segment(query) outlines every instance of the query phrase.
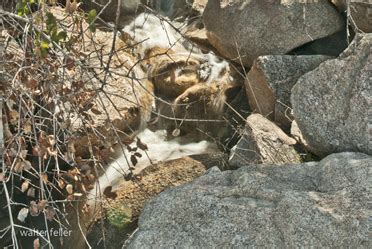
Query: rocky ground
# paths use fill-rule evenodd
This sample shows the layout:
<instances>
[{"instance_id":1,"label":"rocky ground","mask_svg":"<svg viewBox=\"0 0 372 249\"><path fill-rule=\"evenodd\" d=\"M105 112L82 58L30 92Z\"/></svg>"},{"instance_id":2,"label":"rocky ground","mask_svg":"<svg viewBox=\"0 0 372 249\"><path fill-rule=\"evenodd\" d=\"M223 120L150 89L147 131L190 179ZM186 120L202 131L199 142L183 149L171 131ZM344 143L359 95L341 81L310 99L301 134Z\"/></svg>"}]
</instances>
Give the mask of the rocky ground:
<instances>
[{"instance_id":1,"label":"rocky ground","mask_svg":"<svg viewBox=\"0 0 372 249\"><path fill-rule=\"evenodd\" d=\"M242 248L267 247L277 247L281 248L296 247L368 248L372 245L370 235L370 222L368 218L371 214L368 204L370 197L371 157L361 153L342 153L331 155L320 161L301 164L287 164L283 166L248 164L234 171L221 172L214 167L205 175L188 184L169 189L148 202L139 219L139 229L127 244L129 248L171 248L232 247Z\"/></svg>"}]
</instances>

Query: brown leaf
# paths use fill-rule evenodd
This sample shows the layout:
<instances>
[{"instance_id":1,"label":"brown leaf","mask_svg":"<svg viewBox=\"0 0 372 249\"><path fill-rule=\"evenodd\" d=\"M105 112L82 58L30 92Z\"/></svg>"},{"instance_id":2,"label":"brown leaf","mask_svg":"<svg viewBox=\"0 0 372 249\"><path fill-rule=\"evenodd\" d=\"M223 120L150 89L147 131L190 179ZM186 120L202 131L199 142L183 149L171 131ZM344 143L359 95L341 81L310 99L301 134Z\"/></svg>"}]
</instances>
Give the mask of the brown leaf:
<instances>
[{"instance_id":1,"label":"brown leaf","mask_svg":"<svg viewBox=\"0 0 372 249\"><path fill-rule=\"evenodd\" d=\"M97 109L93 107L94 108L89 109L91 110L93 114L98 115L102 114L102 112Z\"/></svg>"},{"instance_id":2,"label":"brown leaf","mask_svg":"<svg viewBox=\"0 0 372 249\"><path fill-rule=\"evenodd\" d=\"M42 179L45 185L46 184L48 183L48 175L46 173L42 173L41 176Z\"/></svg>"},{"instance_id":3,"label":"brown leaf","mask_svg":"<svg viewBox=\"0 0 372 249\"><path fill-rule=\"evenodd\" d=\"M131 155L130 159L134 167L135 166L136 166L138 162L138 161L135 155Z\"/></svg>"},{"instance_id":4,"label":"brown leaf","mask_svg":"<svg viewBox=\"0 0 372 249\"><path fill-rule=\"evenodd\" d=\"M32 148L32 152L33 156L39 156L40 150L41 149L37 146L35 146Z\"/></svg>"},{"instance_id":5,"label":"brown leaf","mask_svg":"<svg viewBox=\"0 0 372 249\"><path fill-rule=\"evenodd\" d=\"M68 195L66 199L68 201L73 201L74 199L74 195Z\"/></svg>"},{"instance_id":6,"label":"brown leaf","mask_svg":"<svg viewBox=\"0 0 372 249\"><path fill-rule=\"evenodd\" d=\"M134 173L130 172L124 176L124 178L127 182L128 181L132 180L134 175L132 174Z\"/></svg>"},{"instance_id":7,"label":"brown leaf","mask_svg":"<svg viewBox=\"0 0 372 249\"><path fill-rule=\"evenodd\" d=\"M137 147L138 147L142 150L148 150L148 146L146 144L142 143L140 139L138 137L137 139Z\"/></svg>"},{"instance_id":8,"label":"brown leaf","mask_svg":"<svg viewBox=\"0 0 372 249\"><path fill-rule=\"evenodd\" d=\"M105 188L103 192L105 196L109 198L114 199L118 196L117 195L115 192L112 192L112 186L109 186Z\"/></svg>"},{"instance_id":9,"label":"brown leaf","mask_svg":"<svg viewBox=\"0 0 372 249\"><path fill-rule=\"evenodd\" d=\"M48 146L47 151L50 156L57 156L57 154L58 154L56 150L53 150L50 146L49 148Z\"/></svg>"},{"instance_id":10,"label":"brown leaf","mask_svg":"<svg viewBox=\"0 0 372 249\"><path fill-rule=\"evenodd\" d=\"M77 168L73 168L75 169L69 170L67 175L71 178L75 180L75 181L79 181L79 178L80 172Z\"/></svg>"},{"instance_id":11,"label":"brown leaf","mask_svg":"<svg viewBox=\"0 0 372 249\"><path fill-rule=\"evenodd\" d=\"M37 205L38 210L41 211L45 208L48 202L47 200L40 200Z\"/></svg>"},{"instance_id":12,"label":"brown leaf","mask_svg":"<svg viewBox=\"0 0 372 249\"><path fill-rule=\"evenodd\" d=\"M26 134L30 134L32 131L32 127L30 121L27 121L23 126L24 133Z\"/></svg>"},{"instance_id":13,"label":"brown leaf","mask_svg":"<svg viewBox=\"0 0 372 249\"><path fill-rule=\"evenodd\" d=\"M49 145L48 144L47 140L47 136L45 132L43 131L41 131L39 135L39 143L40 143L45 146Z\"/></svg>"},{"instance_id":14,"label":"brown leaf","mask_svg":"<svg viewBox=\"0 0 372 249\"><path fill-rule=\"evenodd\" d=\"M64 189L66 185L63 179L59 179L58 181L58 185L60 189Z\"/></svg>"},{"instance_id":15,"label":"brown leaf","mask_svg":"<svg viewBox=\"0 0 372 249\"><path fill-rule=\"evenodd\" d=\"M49 145L53 146L57 143L56 142L54 135L48 135L47 137L49 144Z\"/></svg>"},{"instance_id":16,"label":"brown leaf","mask_svg":"<svg viewBox=\"0 0 372 249\"><path fill-rule=\"evenodd\" d=\"M67 70L72 70L75 66L75 62L71 57L67 57L66 60L66 66Z\"/></svg>"},{"instance_id":17,"label":"brown leaf","mask_svg":"<svg viewBox=\"0 0 372 249\"><path fill-rule=\"evenodd\" d=\"M133 147L133 148L129 145L127 145L127 148L129 152L133 152L137 151L137 147Z\"/></svg>"},{"instance_id":18,"label":"brown leaf","mask_svg":"<svg viewBox=\"0 0 372 249\"><path fill-rule=\"evenodd\" d=\"M31 162L30 162L27 160L23 160L22 163L23 170L30 170L32 167Z\"/></svg>"},{"instance_id":19,"label":"brown leaf","mask_svg":"<svg viewBox=\"0 0 372 249\"><path fill-rule=\"evenodd\" d=\"M16 124L18 121L19 117L19 113L17 111L13 110L11 110L9 114L10 114L10 123L12 124Z\"/></svg>"},{"instance_id":20,"label":"brown leaf","mask_svg":"<svg viewBox=\"0 0 372 249\"><path fill-rule=\"evenodd\" d=\"M15 164L14 169L13 167L14 172L19 173L21 173L23 169L23 166L22 161L18 160Z\"/></svg>"},{"instance_id":21,"label":"brown leaf","mask_svg":"<svg viewBox=\"0 0 372 249\"><path fill-rule=\"evenodd\" d=\"M31 89L33 90L37 88L38 87L38 83L35 79L31 79L29 80L25 83L26 87Z\"/></svg>"},{"instance_id":22,"label":"brown leaf","mask_svg":"<svg viewBox=\"0 0 372 249\"><path fill-rule=\"evenodd\" d=\"M133 154L136 155L134 156L141 158L142 156L142 154L138 152L137 152Z\"/></svg>"},{"instance_id":23,"label":"brown leaf","mask_svg":"<svg viewBox=\"0 0 372 249\"><path fill-rule=\"evenodd\" d=\"M34 146L32 150L33 155L36 156L43 157L44 159L47 154L47 151L45 147L43 146L39 147L41 146Z\"/></svg>"},{"instance_id":24,"label":"brown leaf","mask_svg":"<svg viewBox=\"0 0 372 249\"><path fill-rule=\"evenodd\" d=\"M89 174L88 177L88 178L90 182L94 182L96 179L96 178L93 174Z\"/></svg>"},{"instance_id":25,"label":"brown leaf","mask_svg":"<svg viewBox=\"0 0 372 249\"><path fill-rule=\"evenodd\" d=\"M0 182L6 181L5 180L5 178L4 173L0 172Z\"/></svg>"}]
</instances>

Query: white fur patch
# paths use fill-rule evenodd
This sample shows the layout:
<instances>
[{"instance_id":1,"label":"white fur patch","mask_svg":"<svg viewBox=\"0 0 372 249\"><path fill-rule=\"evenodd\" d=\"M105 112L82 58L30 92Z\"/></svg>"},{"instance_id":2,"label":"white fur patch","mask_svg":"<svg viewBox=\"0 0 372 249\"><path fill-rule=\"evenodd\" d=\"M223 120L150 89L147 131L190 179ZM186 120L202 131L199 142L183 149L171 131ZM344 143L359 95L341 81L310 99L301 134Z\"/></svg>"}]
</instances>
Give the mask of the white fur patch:
<instances>
[{"instance_id":1,"label":"white fur patch","mask_svg":"<svg viewBox=\"0 0 372 249\"><path fill-rule=\"evenodd\" d=\"M142 157L138 158L138 162L136 167L145 168L153 163L175 159L183 157L188 155L208 153L209 152L218 151L215 145L206 141L195 142L183 144L181 140L183 138L177 138L167 141L166 138L166 131L164 130L153 132L148 129L146 129L138 135L142 142L148 146L147 155L141 151ZM98 182L88 195L88 204L94 204L96 197L100 195L106 187L115 185L129 170L127 159L130 163L130 154L126 149L123 154L108 166L105 172L98 180L99 184L99 189L98 187ZM130 147L136 147L135 141Z\"/></svg>"}]
</instances>

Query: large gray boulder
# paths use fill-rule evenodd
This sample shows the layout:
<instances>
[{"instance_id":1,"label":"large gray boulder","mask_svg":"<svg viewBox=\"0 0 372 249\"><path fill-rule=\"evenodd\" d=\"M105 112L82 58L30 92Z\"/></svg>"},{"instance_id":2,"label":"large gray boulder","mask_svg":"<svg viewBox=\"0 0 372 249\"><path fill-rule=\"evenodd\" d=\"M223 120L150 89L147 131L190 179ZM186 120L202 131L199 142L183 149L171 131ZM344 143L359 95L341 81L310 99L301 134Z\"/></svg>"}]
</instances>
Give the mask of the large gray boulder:
<instances>
[{"instance_id":1,"label":"large gray boulder","mask_svg":"<svg viewBox=\"0 0 372 249\"><path fill-rule=\"evenodd\" d=\"M131 248L296 248L372 248L372 241L370 236L371 220L370 200L372 193L372 158L362 153L342 153L332 155L319 162L311 162L303 164L278 166L274 165L250 165L234 171L221 172L213 167L207 175L199 178L192 183L167 190L154 199L148 202L139 219L139 229L126 247Z\"/></svg>"},{"instance_id":2,"label":"large gray boulder","mask_svg":"<svg viewBox=\"0 0 372 249\"><path fill-rule=\"evenodd\" d=\"M367 116L372 107L372 34L358 35L349 47L339 58L322 63L318 68L302 76L292 90L291 100L294 113L295 119L308 145L309 150L320 156L324 156L334 152L353 151L358 151L372 155L372 146L370 145L371 135L371 117Z\"/></svg>"},{"instance_id":3,"label":"large gray boulder","mask_svg":"<svg viewBox=\"0 0 372 249\"><path fill-rule=\"evenodd\" d=\"M342 12L347 12L348 8L348 2L349 4L350 15L349 17L352 24L357 27L360 31L365 32L372 32L372 0L331 0L334 5Z\"/></svg>"},{"instance_id":4,"label":"large gray boulder","mask_svg":"<svg viewBox=\"0 0 372 249\"><path fill-rule=\"evenodd\" d=\"M234 167L239 167L251 163L283 164L290 163L298 163L301 161L301 157L294 148L296 140L287 136L278 126L264 117L260 114L252 114L247 119L245 128L241 138L237 144L231 150L229 161L230 165Z\"/></svg>"},{"instance_id":5,"label":"large gray boulder","mask_svg":"<svg viewBox=\"0 0 372 249\"><path fill-rule=\"evenodd\" d=\"M162 15L168 17L172 19L178 17L183 16L185 17L191 15L196 12L202 7L199 6L203 2L199 0L198 3L199 3L198 8L193 8L194 0L176 0L178 1L170 0L96 0L94 1L84 1L82 5L84 9L96 9L98 14L98 12L102 11L100 17L109 22L115 22L116 18L116 14L118 10L118 4L120 1L120 9L119 26L124 26L134 19L136 15L137 15L149 8Z\"/></svg>"},{"instance_id":6,"label":"large gray boulder","mask_svg":"<svg viewBox=\"0 0 372 249\"><path fill-rule=\"evenodd\" d=\"M364 32L368 32L371 33L372 31L372 0L350 0L350 9L352 20L360 31Z\"/></svg>"},{"instance_id":7,"label":"large gray boulder","mask_svg":"<svg viewBox=\"0 0 372 249\"><path fill-rule=\"evenodd\" d=\"M119 0L97 0L93 1L82 1L82 9L87 10L95 9L99 13L101 18L106 21L115 23L116 19L116 14L120 13L118 21L119 21L118 25L122 27L127 24L138 14L144 10L141 7L142 0L120 0L120 7L118 12L118 6Z\"/></svg>"},{"instance_id":8,"label":"large gray boulder","mask_svg":"<svg viewBox=\"0 0 372 249\"><path fill-rule=\"evenodd\" d=\"M316 68L319 64L328 59L331 59L332 57L320 55L299 56L291 55L269 55L267 56L261 56L257 58L247 76L245 83L245 87L251 108L253 112L257 112L281 125L284 128L289 128L293 120L292 111L290 100L291 90L296 83L299 77L308 72Z\"/></svg>"},{"instance_id":9,"label":"large gray boulder","mask_svg":"<svg viewBox=\"0 0 372 249\"><path fill-rule=\"evenodd\" d=\"M343 12L347 10L347 0L330 0L337 8L340 12Z\"/></svg>"},{"instance_id":10,"label":"large gray boulder","mask_svg":"<svg viewBox=\"0 0 372 249\"><path fill-rule=\"evenodd\" d=\"M204 12L203 17L209 40L212 45L223 55L231 59L239 61L237 57L241 56L242 63L246 66L251 66L254 60L260 55L277 54L285 54L293 49L311 41L328 36L341 30L344 25L341 16L328 0L308 1L299 0L279 1L245 0L209 0Z\"/></svg>"}]
</instances>

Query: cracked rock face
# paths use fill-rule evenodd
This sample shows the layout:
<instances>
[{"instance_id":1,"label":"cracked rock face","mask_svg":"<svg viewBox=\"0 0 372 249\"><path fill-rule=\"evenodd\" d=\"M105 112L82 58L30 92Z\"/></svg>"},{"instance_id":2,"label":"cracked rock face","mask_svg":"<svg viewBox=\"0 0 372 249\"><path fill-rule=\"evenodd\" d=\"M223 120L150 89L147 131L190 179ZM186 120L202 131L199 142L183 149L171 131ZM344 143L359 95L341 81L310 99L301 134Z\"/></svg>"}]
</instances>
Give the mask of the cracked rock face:
<instances>
[{"instance_id":1,"label":"cracked rock face","mask_svg":"<svg viewBox=\"0 0 372 249\"><path fill-rule=\"evenodd\" d=\"M273 165L250 165L234 171L221 172L213 167L208 173L189 184L170 189L148 202L139 220L139 229L128 243L128 248L212 248L235 247L296 248L300 247L371 248L370 231L372 224L368 223L368 217L372 215L367 203L371 195L372 184L370 180L372 176L372 158L362 153L341 153L330 155L321 161L295 165L291 164L281 166Z\"/></svg>"},{"instance_id":2,"label":"cracked rock face","mask_svg":"<svg viewBox=\"0 0 372 249\"><path fill-rule=\"evenodd\" d=\"M209 0L207 5L203 13L203 19L207 32L209 42L224 56L234 60L240 63L239 56L244 65L249 67L258 56L263 55L285 54L293 49L311 41L331 35L341 30L344 26L343 21L341 16L328 0L307 1L299 0L271 1L253 0Z\"/></svg>"},{"instance_id":3,"label":"cracked rock face","mask_svg":"<svg viewBox=\"0 0 372 249\"><path fill-rule=\"evenodd\" d=\"M331 0L332 3L338 8L340 12L346 12L347 10L347 2L349 2L350 6L350 11L351 17L353 24L354 25L363 32L368 33L372 32L372 0Z\"/></svg>"},{"instance_id":4,"label":"cracked rock face","mask_svg":"<svg viewBox=\"0 0 372 249\"><path fill-rule=\"evenodd\" d=\"M239 167L252 163L258 163L275 164L279 165L289 163L300 163L301 158L294 148L296 140L288 136L275 124L264 117L260 114L252 114L247 119L245 128L242 137L236 145L232 149L230 155L229 162L230 166Z\"/></svg>"},{"instance_id":5,"label":"cracked rock face","mask_svg":"<svg viewBox=\"0 0 372 249\"><path fill-rule=\"evenodd\" d=\"M302 55L298 56L294 55L266 55L257 58L247 76L245 83L249 103L253 111L257 112L281 125L281 127L286 128L290 127L293 119L290 97L292 87L296 84L297 80L304 74L315 69L321 63L333 57L321 55Z\"/></svg>"},{"instance_id":6,"label":"cracked rock face","mask_svg":"<svg viewBox=\"0 0 372 249\"><path fill-rule=\"evenodd\" d=\"M372 133L370 113L372 109L372 34L365 34L356 37L347 50L336 59L327 61L323 63L316 69L304 75L300 78L292 89L291 101L295 119L308 145L308 149L319 156L324 156L336 152L350 151L361 152L372 155L372 147L370 143Z\"/></svg>"}]
</instances>

